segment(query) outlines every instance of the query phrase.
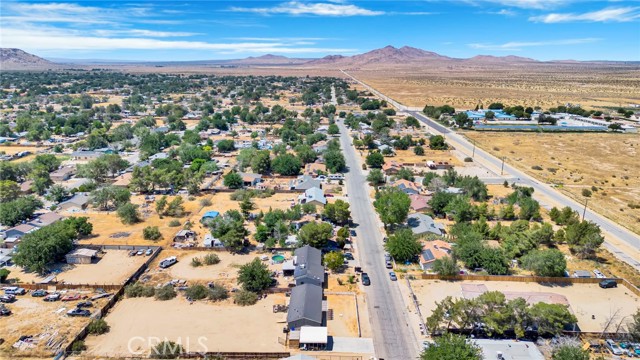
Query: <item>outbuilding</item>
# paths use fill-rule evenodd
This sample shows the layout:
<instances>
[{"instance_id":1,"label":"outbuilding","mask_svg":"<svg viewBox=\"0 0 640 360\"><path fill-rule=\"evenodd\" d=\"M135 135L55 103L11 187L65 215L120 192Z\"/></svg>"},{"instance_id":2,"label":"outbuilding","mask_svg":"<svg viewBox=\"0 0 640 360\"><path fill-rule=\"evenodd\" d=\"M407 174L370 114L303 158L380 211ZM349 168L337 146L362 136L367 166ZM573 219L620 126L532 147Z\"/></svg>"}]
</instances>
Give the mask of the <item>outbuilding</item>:
<instances>
[{"instance_id":1,"label":"outbuilding","mask_svg":"<svg viewBox=\"0 0 640 360\"><path fill-rule=\"evenodd\" d=\"M78 248L65 255L65 257L68 264L90 264L97 254L98 250L89 249L85 248Z\"/></svg>"}]
</instances>

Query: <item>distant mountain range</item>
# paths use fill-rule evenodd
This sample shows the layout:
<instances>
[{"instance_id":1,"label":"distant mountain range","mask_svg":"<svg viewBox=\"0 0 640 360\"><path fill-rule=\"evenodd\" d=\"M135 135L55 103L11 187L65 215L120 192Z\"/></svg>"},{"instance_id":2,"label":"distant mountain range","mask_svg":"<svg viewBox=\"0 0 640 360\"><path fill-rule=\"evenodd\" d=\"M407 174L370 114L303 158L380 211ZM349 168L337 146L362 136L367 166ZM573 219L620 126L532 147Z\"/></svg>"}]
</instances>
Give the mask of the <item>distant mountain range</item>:
<instances>
[{"instance_id":1,"label":"distant mountain range","mask_svg":"<svg viewBox=\"0 0 640 360\"><path fill-rule=\"evenodd\" d=\"M605 63L626 64L638 64L638 62L584 61L567 60L543 62L534 59L510 55L502 56L480 55L465 59L447 57L433 52L407 46L399 47L388 46L352 56L331 55L316 59L292 58L271 54L255 57L249 57L242 59L220 60L182 61L163 62L135 61L63 59L54 59L50 61L18 49L0 48L0 64L4 70L12 70L46 68L59 68L72 65L76 66L87 65L101 65L114 66L121 65L152 66L290 66L308 68L366 68L389 67L408 67L423 64L430 64L443 66L458 65L474 67L499 66L521 66L550 63L555 64L601 64Z\"/></svg>"}]
</instances>

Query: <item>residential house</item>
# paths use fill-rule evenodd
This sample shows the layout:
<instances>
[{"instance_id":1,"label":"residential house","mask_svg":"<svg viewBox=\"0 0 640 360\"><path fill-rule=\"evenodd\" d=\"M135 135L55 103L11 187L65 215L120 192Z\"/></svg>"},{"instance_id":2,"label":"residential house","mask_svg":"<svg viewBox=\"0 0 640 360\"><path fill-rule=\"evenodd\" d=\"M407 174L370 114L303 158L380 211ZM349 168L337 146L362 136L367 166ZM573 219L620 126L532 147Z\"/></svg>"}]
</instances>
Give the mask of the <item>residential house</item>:
<instances>
[{"instance_id":1,"label":"residential house","mask_svg":"<svg viewBox=\"0 0 640 360\"><path fill-rule=\"evenodd\" d=\"M377 147L380 152L384 154L393 154L395 153L395 149L391 146L384 144L382 144Z\"/></svg>"},{"instance_id":2,"label":"residential house","mask_svg":"<svg viewBox=\"0 0 640 360\"><path fill-rule=\"evenodd\" d=\"M303 326L322 326L324 321L323 306L323 291L322 287L314 284L304 284L296 286L292 289L288 308L287 319L287 324L289 329L297 329Z\"/></svg>"},{"instance_id":3,"label":"residential house","mask_svg":"<svg viewBox=\"0 0 640 360\"><path fill-rule=\"evenodd\" d=\"M148 160L149 162L153 162L154 160L167 159L168 159L169 155L169 154L164 152L160 152L149 156Z\"/></svg>"},{"instance_id":4,"label":"residential house","mask_svg":"<svg viewBox=\"0 0 640 360\"><path fill-rule=\"evenodd\" d=\"M221 240L214 238L212 234L211 233L207 233L204 238L203 242L203 246L205 247L221 249L224 249L225 247Z\"/></svg>"},{"instance_id":5,"label":"residential house","mask_svg":"<svg viewBox=\"0 0 640 360\"><path fill-rule=\"evenodd\" d=\"M14 238L19 239L23 237L25 235L34 231L38 230L38 227L30 224L21 224L16 226L15 226L4 231L4 238L7 239Z\"/></svg>"},{"instance_id":6,"label":"residential house","mask_svg":"<svg viewBox=\"0 0 640 360\"><path fill-rule=\"evenodd\" d=\"M327 145L327 141L321 141L319 142L318 142L311 146L316 153L322 153L326 151L328 147Z\"/></svg>"},{"instance_id":7,"label":"residential house","mask_svg":"<svg viewBox=\"0 0 640 360\"><path fill-rule=\"evenodd\" d=\"M29 222L29 224L35 226L39 228L50 225L56 222L64 219L65 217L56 213L52 212L48 212L46 213L41 215L37 218L36 219Z\"/></svg>"},{"instance_id":8,"label":"residential house","mask_svg":"<svg viewBox=\"0 0 640 360\"><path fill-rule=\"evenodd\" d=\"M411 203L410 207L413 211L420 212L429 209L429 205L428 203L431 198L430 196L426 196L418 194L412 194L408 196L410 197Z\"/></svg>"},{"instance_id":9,"label":"residential house","mask_svg":"<svg viewBox=\"0 0 640 360\"><path fill-rule=\"evenodd\" d=\"M291 223L295 228L296 231L300 230L301 227L311 222L313 222L317 219L315 215L309 214L305 214L298 220L291 221Z\"/></svg>"},{"instance_id":10,"label":"residential house","mask_svg":"<svg viewBox=\"0 0 640 360\"><path fill-rule=\"evenodd\" d=\"M65 181L69 179L74 175L75 175L76 171L75 167L69 166L65 167L62 167L50 173L50 177L52 181L56 182L60 182Z\"/></svg>"},{"instance_id":11,"label":"residential house","mask_svg":"<svg viewBox=\"0 0 640 360\"><path fill-rule=\"evenodd\" d=\"M382 171L387 175L393 175L397 174L399 170L403 168L402 164L399 163L395 161L388 161L390 162L385 162L382 166Z\"/></svg>"},{"instance_id":12,"label":"residential house","mask_svg":"<svg viewBox=\"0 0 640 360\"><path fill-rule=\"evenodd\" d=\"M420 265L423 271L432 269L435 260L444 258L451 255L452 251L452 247L450 243L440 240L434 240L432 241L428 241L424 243L422 251L420 255Z\"/></svg>"},{"instance_id":13,"label":"residential house","mask_svg":"<svg viewBox=\"0 0 640 360\"><path fill-rule=\"evenodd\" d=\"M397 188L404 192L408 195L420 194L421 190L421 186L411 181L403 179L399 179L389 185L389 186Z\"/></svg>"},{"instance_id":14,"label":"residential house","mask_svg":"<svg viewBox=\"0 0 640 360\"><path fill-rule=\"evenodd\" d=\"M20 193L25 195L33 193L32 187L34 183L34 181L32 180L28 180L21 183L20 184Z\"/></svg>"},{"instance_id":15,"label":"residential house","mask_svg":"<svg viewBox=\"0 0 640 360\"><path fill-rule=\"evenodd\" d=\"M322 264L322 255L321 250L312 247L308 245L294 250L294 264L295 268L293 272L293 276L295 280L296 285L311 284L322 286L324 282L325 278L324 266Z\"/></svg>"},{"instance_id":16,"label":"residential house","mask_svg":"<svg viewBox=\"0 0 640 360\"><path fill-rule=\"evenodd\" d=\"M313 188L321 188L321 181L316 179L309 175L302 175L291 181L290 180L289 187L292 190L307 190Z\"/></svg>"},{"instance_id":17,"label":"residential house","mask_svg":"<svg viewBox=\"0 0 640 360\"><path fill-rule=\"evenodd\" d=\"M319 175L320 174L326 174L327 170L326 165L322 163L314 162L315 163L310 163L305 165L304 174L310 176L315 177Z\"/></svg>"},{"instance_id":18,"label":"residential house","mask_svg":"<svg viewBox=\"0 0 640 360\"><path fill-rule=\"evenodd\" d=\"M131 181L133 174L130 172L128 172L123 174L116 177L115 182L111 185L115 186L120 187L128 187Z\"/></svg>"},{"instance_id":19,"label":"residential house","mask_svg":"<svg viewBox=\"0 0 640 360\"><path fill-rule=\"evenodd\" d=\"M96 151L80 150L72 153L71 156L73 160L84 160L88 161L93 160L104 154Z\"/></svg>"},{"instance_id":20,"label":"residential house","mask_svg":"<svg viewBox=\"0 0 640 360\"><path fill-rule=\"evenodd\" d=\"M85 248L78 248L73 250L69 253L65 255L66 261L69 264L90 264L97 254L98 250L89 249Z\"/></svg>"},{"instance_id":21,"label":"residential house","mask_svg":"<svg viewBox=\"0 0 640 360\"><path fill-rule=\"evenodd\" d=\"M183 242L188 241L195 240L196 236L195 232L190 230L183 229L178 232L174 237L174 242Z\"/></svg>"},{"instance_id":22,"label":"residential house","mask_svg":"<svg viewBox=\"0 0 640 360\"><path fill-rule=\"evenodd\" d=\"M411 229L414 234L419 236L429 234L434 234L440 236L445 233L445 229L444 225L435 222L430 216L420 213L409 214L407 221L407 224Z\"/></svg>"},{"instance_id":23,"label":"residential house","mask_svg":"<svg viewBox=\"0 0 640 360\"><path fill-rule=\"evenodd\" d=\"M301 194L298 198L299 204L313 204L317 206L323 206L327 204L327 200L322 189L316 187L312 187L312 188L305 190L304 194Z\"/></svg>"},{"instance_id":24,"label":"residential house","mask_svg":"<svg viewBox=\"0 0 640 360\"><path fill-rule=\"evenodd\" d=\"M257 186L262 180L262 176L261 174L249 173L239 173L241 176L243 181L243 185L246 186Z\"/></svg>"},{"instance_id":25,"label":"residential house","mask_svg":"<svg viewBox=\"0 0 640 360\"><path fill-rule=\"evenodd\" d=\"M464 189L460 188L453 187L449 187L441 191L451 194L461 195L465 193Z\"/></svg>"},{"instance_id":26,"label":"residential house","mask_svg":"<svg viewBox=\"0 0 640 360\"><path fill-rule=\"evenodd\" d=\"M86 209L89 203L90 199L87 193L82 193L78 192L71 198L63 202L58 205L58 209L66 211L80 211Z\"/></svg>"}]
</instances>

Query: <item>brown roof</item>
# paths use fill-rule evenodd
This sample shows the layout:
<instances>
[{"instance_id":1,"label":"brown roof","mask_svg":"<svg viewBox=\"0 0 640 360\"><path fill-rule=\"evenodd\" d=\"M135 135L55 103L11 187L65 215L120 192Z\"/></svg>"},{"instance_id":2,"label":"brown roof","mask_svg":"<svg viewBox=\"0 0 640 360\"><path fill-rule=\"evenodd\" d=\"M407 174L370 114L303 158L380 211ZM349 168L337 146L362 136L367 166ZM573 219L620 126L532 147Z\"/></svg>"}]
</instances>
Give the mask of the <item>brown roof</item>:
<instances>
[{"instance_id":1,"label":"brown roof","mask_svg":"<svg viewBox=\"0 0 640 360\"><path fill-rule=\"evenodd\" d=\"M129 185L131 181L132 177L132 173L126 173L117 177L116 176L116 181L112 184L115 186L123 186L125 187Z\"/></svg>"},{"instance_id":2,"label":"brown roof","mask_svg":"<svg viewBox=\"0 0 640 360\"><path fill-rule=\"evenodd\" d=\"M64 216L58 214L53 212L49 212L39 216L36 220L35 220L29 223L31 224L40 227L46 226L56 222L57 221L64 219Z\"/></svg>"},{"instance_id":3,"label":"brown roof","mask_svg":"<svg viewBox=\"0 0 640 360\"><path fill-rule=\"evenodd\" d=\"M448 256L451 252L451 244L447 242L440 240L435 240L431 241L426 241L423 246L423 251L421 255L421 263L429 263L436 260L436 259L440 259ZM425 252L430 252L433 256L429 258L425 258Z\"/></svg>"},{"instance_id":4,"label":"brown roof","mask_svg":"<svg viewBox=\"0 0 640 360\"><path fill-rule=\"evenodd\" d=\"M430 197L417 194L411 194L413 195L409 195L409 196L411 200L411 208L415 211L419 211L425 209L429 207L428 202L430 199Z\"/></svg>"}]
</instances>

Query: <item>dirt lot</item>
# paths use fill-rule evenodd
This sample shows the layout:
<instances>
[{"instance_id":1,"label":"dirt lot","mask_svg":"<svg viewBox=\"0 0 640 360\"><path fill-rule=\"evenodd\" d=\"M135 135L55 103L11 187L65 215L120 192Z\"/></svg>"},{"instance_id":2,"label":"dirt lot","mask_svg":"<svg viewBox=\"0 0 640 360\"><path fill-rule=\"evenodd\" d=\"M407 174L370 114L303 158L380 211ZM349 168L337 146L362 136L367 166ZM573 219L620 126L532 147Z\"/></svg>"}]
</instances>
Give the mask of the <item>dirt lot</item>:
<instances>
[{"instance_id":1,"label":"dirt lot","mask_svg":"<svg viewBox=\"0 0 640 360\"><path fill-rule=\"evenodd\" d=\"M640 208L633 209L629 205L640 205L640 163L629 160L637 156L640 145L640 135L636 134L531 134L488 132L466 132L465 135L489 152L499 157L505 156L507 162L545 182L562 185L561 190L578 201L583 202L582 190L587 189L593 192L588 204L590 208L640 234ZM539 166L543 170L533 170L533 166ZM593 191L594 186L598 191Z\"/></svg>"},{"instance_id":2,"label":"dirt lot","mask_svg":"<svg viewBox=\"0 0 640 360\"><path fill-rule=\"evenodd\" d=\"M436 105L449 104L457 108L470 109L479 104L486 106L493 102L500 102L511 105L538 106L547 108L567 103L576 103L586 107L618 106L622 104L637 103L640 99L637 92L639 81L638 73L632 68L586 68L574 65L526 67L485 67L481 65L470 65L448 66L434 64L419 68L412 67L387 69L380 71L369 70L351 71L349 73L390 97L408 106L423 107L427 104ZM509 73L508 80L502 75Z\"/></svg>"},{"instance_id":3,"label":"dirt lot","mask_svg":"<svg viewBox=\"0 0 640 360\"><path fill-rule=\"evenodd\" d=\"M0 346L0 359L10 354L24 356L30 355L35 356L51 356L57 349L57 344L67 345L80 329L89 322L89 318L79 317L68 317L65 312L75 307L75 302L46 302L39 298L34 298L28 295L19 296L17 301L6 306L14 313L7 317L0 317L0 337L5 339L5 343ZM21 350L17 350L11 347L22 336L33 336L40 339L35 347L31 349L25 347ZM107 303L105 298L94 302L93 311ZM79 293L89 296L93 294L88 291L69 291L69 293ZM51 347L46 346L49 341L55 346Z\"/></svg>"},{"instance_id":4,"label":"dirt lot","mask_svg":"<svg viewBox=\"0 0 640 360\"><path fill-rule=\"evenodd\" d=\"M61 271L57 276L57 281L62 283L73 284L121 284L143 264L146 258L142 256L128 257L128 251L120 250L108 250L101 256L100 260L91 264L79 264L75 265L67 264L60 264L53 269L56 271ZM16 266L7 267L11 271L10 278L19 278L22 283L41 282L45 278L33 273L27 272Z\"/></svg>"},{"instance_id":5,"label":"dirt lot","mask_svg":"<svg viewBox=\"0 0 640 360\"><path fill-rule=\"evenodd\" d=\"M640 305L640 299L623 286L610 289L602 289L596 284L575 284L566 286L534 283L516 282L455 281L457 282L450 282L431 280L417 280L410 283L419 301L423 317L428 317L435 307L435 303L449 296L456 298L462 297L462 285L485 285L489 291L531 292L536 293L541 292L557 294L566 297L574 314L578 319L578 324L583 331L592 332L602 332L605 323L615 314L618 322L624 318L635 313ZM596 319L591 319L594 314Z\"/></svg>"},{"instance_id":6,"label":"dirt lot","mask_svg":"<svg viewBox=\"0 0 640 360\"><path fill-rule=\"evenodd\" d=\"M353 295L327 295L328 308L333 310L334 315L333 320L327 320L328 331L330 336L345 337L358 337L358 321L356 313L356 301ZM368 321L368 319L361 319L364 321ZM358 305L362 308L362 303Z\"/></svg>"},{"instance_id":7,"label":"dirt lot","mask_svg":"<svg viewBox=\"0 0 640 360\"><path fill-rule=\"evenodd\" d=\"M0 145L0 153L4 153L8 155L12 155L23 151L29 151L33 153L49 148L50 147L28 146L22 146Z\"/></svg>"},{"instance_id":8,"label":"dirt lot","mask_svg":"<svg viewBox=\"0 0 640 360\"><path fill-rule=\"evenodd\" d=\"M147 354L150 346L164 339L181 342L186 351L220 351L225 352L246 351L248 346L255 352L283 351L284 347L278 343L278 337L283 337L282 329L285 325L286 313L272 313L272 305L277 301L282 301L283 295L270 295L265 299L261 300L255 305L248 307L242 307L231 304L215 304L204 302L196 302L191 304L181 297L168 301L157 301L151 298L134 298L122 300L116 305L105 319L111 328L109 333L99 336L90 336L86 341L89 354L100 355L124 355Z\"/></svg>"}]
</instances>

